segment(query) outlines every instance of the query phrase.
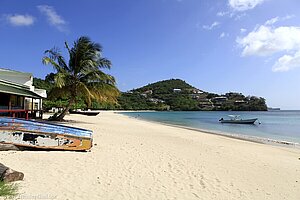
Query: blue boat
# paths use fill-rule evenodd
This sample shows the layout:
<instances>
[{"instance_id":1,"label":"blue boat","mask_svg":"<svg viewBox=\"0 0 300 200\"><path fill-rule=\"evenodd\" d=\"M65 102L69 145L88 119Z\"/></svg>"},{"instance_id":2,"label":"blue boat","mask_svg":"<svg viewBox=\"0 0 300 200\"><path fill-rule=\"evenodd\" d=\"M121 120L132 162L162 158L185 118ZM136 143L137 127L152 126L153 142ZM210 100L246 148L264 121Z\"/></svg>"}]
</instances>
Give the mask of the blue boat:
<instances>
[{"instance_id":1,"label":"blue boat","mask_svg":"<svg viewBox=\"0 0 300 200\"><path fill-rule=\"evenodd\" d=\"M30 120L25 120L13 118L1 117L0 120L0 143L5 144L12 144L18 147L44 149L63 150L82 151L90 149L92 146L92 131L84 129L77 128L66 126L47 123Z\"/></svg>"}]
</instances>

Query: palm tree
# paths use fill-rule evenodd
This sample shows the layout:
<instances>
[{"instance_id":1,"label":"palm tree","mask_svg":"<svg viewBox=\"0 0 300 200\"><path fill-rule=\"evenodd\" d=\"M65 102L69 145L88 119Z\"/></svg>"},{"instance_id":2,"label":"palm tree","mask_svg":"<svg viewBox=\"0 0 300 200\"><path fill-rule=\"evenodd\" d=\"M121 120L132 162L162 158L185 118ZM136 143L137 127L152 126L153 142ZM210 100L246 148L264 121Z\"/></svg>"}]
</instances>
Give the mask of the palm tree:
<instances>
[{"instance_id":1,"label":"palm tree","mask_svg":"<svg viewBox=\"0 0 300 200\"><path fill-rule=\"evenodd\" d=\"M63 120L63 119L67 112L76 101L77 96L82 97L89 106L92 100L100 101L115 102L119 92L115 85L116 83L114 77L103 72L101 69L110 69L112 64L108 59L102 57L102 48L100 44L92 42L88 37L81 37L75 41L72 49L65 41L65 47L68 51L69 55L69 61L67 65L65 59L57 48L53 48L45 51L46 56L41 60L45 65L49 64L53 66L56 72L54 76L54 83L55 87L51 90L49 97L63 97L67 99L68 103L61 114L56 117L55 120Z\"/></svg>"}]
</instances>

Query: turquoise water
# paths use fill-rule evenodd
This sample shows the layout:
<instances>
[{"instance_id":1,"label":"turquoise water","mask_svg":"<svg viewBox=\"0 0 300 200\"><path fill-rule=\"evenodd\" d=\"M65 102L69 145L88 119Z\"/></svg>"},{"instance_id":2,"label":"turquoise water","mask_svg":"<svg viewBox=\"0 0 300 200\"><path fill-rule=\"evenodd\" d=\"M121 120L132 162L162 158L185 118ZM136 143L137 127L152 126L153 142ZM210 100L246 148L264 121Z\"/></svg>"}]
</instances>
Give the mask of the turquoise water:
<instances>
[{"instance_id":1,"label":"turquoise water","mask_svg":"<svg viewBox=\"0 0 300 200\"><path fill-rule=\"evenodd\" d=\"M257 112L221 112L213 111L215 112L196 111L194 112L129 112L121 113L128 116L140 118L141 119L182 126L205 130L218 133L221 132L244 136L251 136L265 138L282 141L287 141L296 143L300 143L300 111L279 111ZM227 118L228 115L239 115L243 118L258 118L261 124L248 125L234 124L224 124L217 122L221 118Z\"/></svg>"}]
</instances>

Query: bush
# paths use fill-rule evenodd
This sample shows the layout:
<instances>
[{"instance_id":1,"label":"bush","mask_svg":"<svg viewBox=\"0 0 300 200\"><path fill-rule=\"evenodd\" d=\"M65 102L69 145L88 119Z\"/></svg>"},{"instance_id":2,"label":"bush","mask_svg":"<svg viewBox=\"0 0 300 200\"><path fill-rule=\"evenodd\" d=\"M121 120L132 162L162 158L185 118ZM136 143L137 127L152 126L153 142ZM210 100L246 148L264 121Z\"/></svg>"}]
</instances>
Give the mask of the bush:
<instances>
[{"instance_id":1,"label":"bush","mask_svg":"<svg viewBox=\"0 0 300 200\"><path fill-rule=\"evenodd\" d=\"M2 181L0 181L0 197L7 197L11 198L15 197L18 193L17 194L18 186L16 184L8 183L6 183Z\"/></svg>"}]
</instances>

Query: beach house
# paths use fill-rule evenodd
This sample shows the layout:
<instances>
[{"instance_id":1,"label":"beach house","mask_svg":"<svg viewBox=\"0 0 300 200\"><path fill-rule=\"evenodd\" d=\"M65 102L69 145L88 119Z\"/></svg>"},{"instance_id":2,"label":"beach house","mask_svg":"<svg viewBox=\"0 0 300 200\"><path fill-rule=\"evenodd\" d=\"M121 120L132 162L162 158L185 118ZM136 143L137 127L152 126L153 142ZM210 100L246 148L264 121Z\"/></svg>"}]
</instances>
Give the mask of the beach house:
<instances>
[{"instance_id":1,"label":"beach house","mask_svg":"<svg viewBox=\"0 0 300 200\"><path fill-rule=\"evenodd\" d=\"M42 89L35 88L33 85L33 76L31 73L27 73L6 69L0 68L0 116L6 116L28 118L33 118L42 117L42 100L47 97L46 90Z\"/></svg>"}]
</instances>

